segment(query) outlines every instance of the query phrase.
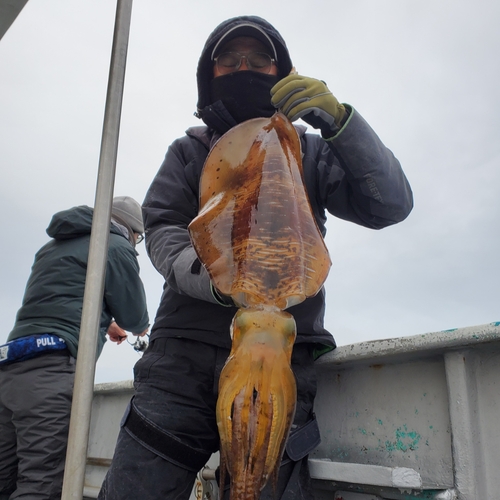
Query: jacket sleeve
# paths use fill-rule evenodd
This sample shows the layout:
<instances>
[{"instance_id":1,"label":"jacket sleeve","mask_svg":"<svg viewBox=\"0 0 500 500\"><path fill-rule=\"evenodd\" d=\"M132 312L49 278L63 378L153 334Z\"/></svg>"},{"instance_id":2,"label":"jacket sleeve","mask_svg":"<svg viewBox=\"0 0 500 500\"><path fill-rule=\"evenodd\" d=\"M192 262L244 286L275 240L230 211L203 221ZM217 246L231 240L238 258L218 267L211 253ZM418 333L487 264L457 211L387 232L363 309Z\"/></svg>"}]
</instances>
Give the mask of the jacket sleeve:
<instances>
[{"instance_id":1,"label":"jacket sleeve","mask_svg":"<svg viewBox=\"0 0 500 500\"><path fill-rule=\"evenodd\" d=\"M380 229L404 220L412 210L413 198L411 189L399 162L390 150L386 148L375 132L356 110L346 105L350 113L346 122L335 137L323 143L321 158L317 161L318 171L317 188L322 205L334 216L374 229Z\"/></svg>"},{"instance_id":2,"label":"jacket sleeve","mask_svg":"<svg viewBox=\"0 0 500 500\"><path fill-rule=\"evenodd\" d=\"M147 309L146 297L142 281L139 275L139 267L135 250L128 242L120 243L116 245L112 244L111 238L119 238L125 241L122 236L111 234L105 282L104 300L107 307L118 325L122 328L135 334L142 333L149 325L149 319Z\"/></svg>"},{"instance_id":3,"label":"jacket sleeve","mask_svg":"<svg viewBox=\"0 0 500 500\"><path fill-rule=\"evenodd\" d=\"M198 198L200 172L205 158L198 157L185 137L183 145L179 140L174 142L167 151L166 157L148 191L143 206L146 249L153 265L164 278L168 286L180 294L219 304L212 293L209 275L198 259L191 241L187 225L197 216L199 203Z\"/></svg>"}]
</instances>

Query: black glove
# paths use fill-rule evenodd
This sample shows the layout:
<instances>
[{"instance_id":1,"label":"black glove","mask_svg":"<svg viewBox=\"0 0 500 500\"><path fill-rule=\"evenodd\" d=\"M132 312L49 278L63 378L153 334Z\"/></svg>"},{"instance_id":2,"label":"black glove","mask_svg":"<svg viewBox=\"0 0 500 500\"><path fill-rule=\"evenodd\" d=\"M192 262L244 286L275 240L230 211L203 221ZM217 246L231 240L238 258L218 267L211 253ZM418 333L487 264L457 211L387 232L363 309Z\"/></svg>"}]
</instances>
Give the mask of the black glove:
<instances>
[{"instance_id":1,"label":"black glove","mask_svg":"<svg viewBox=\"0 0 500 500\"><path fill-rule=\"evenodd\" d=\"M236 305L235 304L232 298L223 294L216 288L212 282L211 280L210 282L210 287L212 295L218 304L221 305L225 307L233 307Z\"/></svg>"},{"instance_id":2,"label":"black glove","mask_svg":"<svg viewBox=\"0 0 500 500\"><path fill-rule=\"evenodd\" d=\"M278 82L271 90L271 101L273 105L284 113L290 121L301 118L313 127L321 130L323 138L327 139L333 137L341 126L346 113L345 107L335 98L323 81L295 74L291 74Z\"/></svg>"}]
</instances>

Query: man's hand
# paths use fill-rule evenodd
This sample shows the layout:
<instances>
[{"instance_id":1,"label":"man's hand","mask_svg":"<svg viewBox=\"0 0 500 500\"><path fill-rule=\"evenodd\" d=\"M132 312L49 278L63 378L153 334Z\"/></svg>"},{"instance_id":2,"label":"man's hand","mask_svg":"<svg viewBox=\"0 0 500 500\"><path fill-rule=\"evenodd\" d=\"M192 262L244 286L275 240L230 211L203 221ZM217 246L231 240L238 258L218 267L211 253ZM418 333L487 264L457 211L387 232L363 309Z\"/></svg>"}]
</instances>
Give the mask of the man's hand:
<instances>
[{"instance_id":1,"label":"man's hand","mask_svg":"<svg viewBox=\"0 0 500 500\"><path fill-rule=\"evenodd\" d=\"M127 333L123 329L119 327L115 321L113 321L108 328L107 334L108 334L110 340L117 343L117 345L121 344L126 338L127 340Z\"/></svg>"},{"instance_id":2,"label":"man's hand","mask_svg":"<svg viewBox=\"0 0 500 500\"><path fill-rule=\"evenodd\" d=\"M140 337L144 337L148 332L149 331L149 327L147 327L144 331L138 334L135 334L134 332L134 336Z\"/></svg>"},{"instance_id":3,"label":"man's hand","mask_svg":"<svg viewBox=\"0 0 500 500\"><path fill-rule=\"evenodd\" d=\"M271 90L271 101L274 106L279 109L292 121L301 118L313 127L321 130L322 136L326 139L333 137L340 126L346 113L345 108L333 95L323 81L295 74L291 74L278 82Z\"/></svg>"}]
</instances>

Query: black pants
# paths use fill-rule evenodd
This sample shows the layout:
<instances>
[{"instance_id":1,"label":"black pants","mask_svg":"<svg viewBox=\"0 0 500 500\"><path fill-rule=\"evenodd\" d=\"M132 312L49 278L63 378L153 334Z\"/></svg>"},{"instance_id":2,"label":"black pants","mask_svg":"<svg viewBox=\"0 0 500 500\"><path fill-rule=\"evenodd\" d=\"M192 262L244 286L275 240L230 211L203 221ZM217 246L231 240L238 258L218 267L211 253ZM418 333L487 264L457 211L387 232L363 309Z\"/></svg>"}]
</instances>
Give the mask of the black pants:
<instances>
[{"instance_id":1,"label":"black pants","mask_svg":"<svg viewBox=\"0 0 500 500\"><path fill-rule=\"evenodd\" d=\"M66 350L54 353L47 353L34 358L9 364L0 368L0 499L28 498L32 500L55 500L61 497L74 379L75 361Z\"/></svg>"},{"instance_id":2,"label":"black pants","mask_svg":"<svg viewBox=\"0 0 500 500\"><path fill-rule=\"evenodd\" d=\"M139 412L155 425L190 448L210 454L218 450L219 442L215 413L220 373L229 354L228 350L185 339L162 338L154 340L134 369L135 391L133 403ZM99 495L99 499L114 500L167 498L171 500L188 500L196 477L197 467L188 468L177 461L174 453L159 453L151 447L140 443L130 433L126 427L122 427L112 463ZM297 404L294 422L294 427L299 427L311 420L316 387L316 375L310 346L300 344L295 346L291 364L297 381ZM283 500L311 499L310 482L307 466L307 453L312 450L304 449L304 457L294 457L298 464L293 475L296 484L290 485L289 481L296 463L285 454L277 488L277 499L283 496ZM267 484L261 499L274 498L273 485ZM288 488L287 495L282 494Z\"/></svg>"}]
</instances>

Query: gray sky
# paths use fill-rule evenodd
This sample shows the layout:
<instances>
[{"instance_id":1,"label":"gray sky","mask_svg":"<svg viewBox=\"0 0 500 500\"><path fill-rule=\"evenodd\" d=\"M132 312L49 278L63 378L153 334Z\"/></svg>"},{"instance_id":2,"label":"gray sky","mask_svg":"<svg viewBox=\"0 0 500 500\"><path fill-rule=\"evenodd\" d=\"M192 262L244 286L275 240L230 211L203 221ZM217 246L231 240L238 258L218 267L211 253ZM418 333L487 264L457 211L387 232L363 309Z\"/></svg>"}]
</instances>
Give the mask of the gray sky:
<instances>
[{"instance_id":1,"label":"gray sky","mask_svg":"<svg viewBox=\"0 0 500 500\"><path fill-rule=\"evenodd\" d=\"M301 74L325 80L338 99L355 107L400 160L414 190L415 208L405 222L378 232L329 218L327 241L333 264L327 283L327 326L340 345L369 340L420 334L499 321L500 243L499 227L500 144L499 39L500 3L483 0L325 0L291 1L190 0L175 3L158 0L143 0L134 2L130 38L115 189L115 195L129 195L141 202L171 142L182 135L188 126L203 124L193 116L197 98L195 74L199 54L208 35L219 22L236 15L251 14L264 17L280 31L287 43L295 66ZM53 213L79 204L93 205L94 201L116 2L100 0L30 0L0 43L0 208L4 241L0 266L0 312L4 322L0 343L4 342L14 322L35 253L48 239L45 230ZM97 366L97 382L131 379L133 363L140 357L129 345L107 344ZM163 282L151 265L143 246L139 246L141 273L147 291L150 316L154 318Z\"/></svg>"}]
</instances>

